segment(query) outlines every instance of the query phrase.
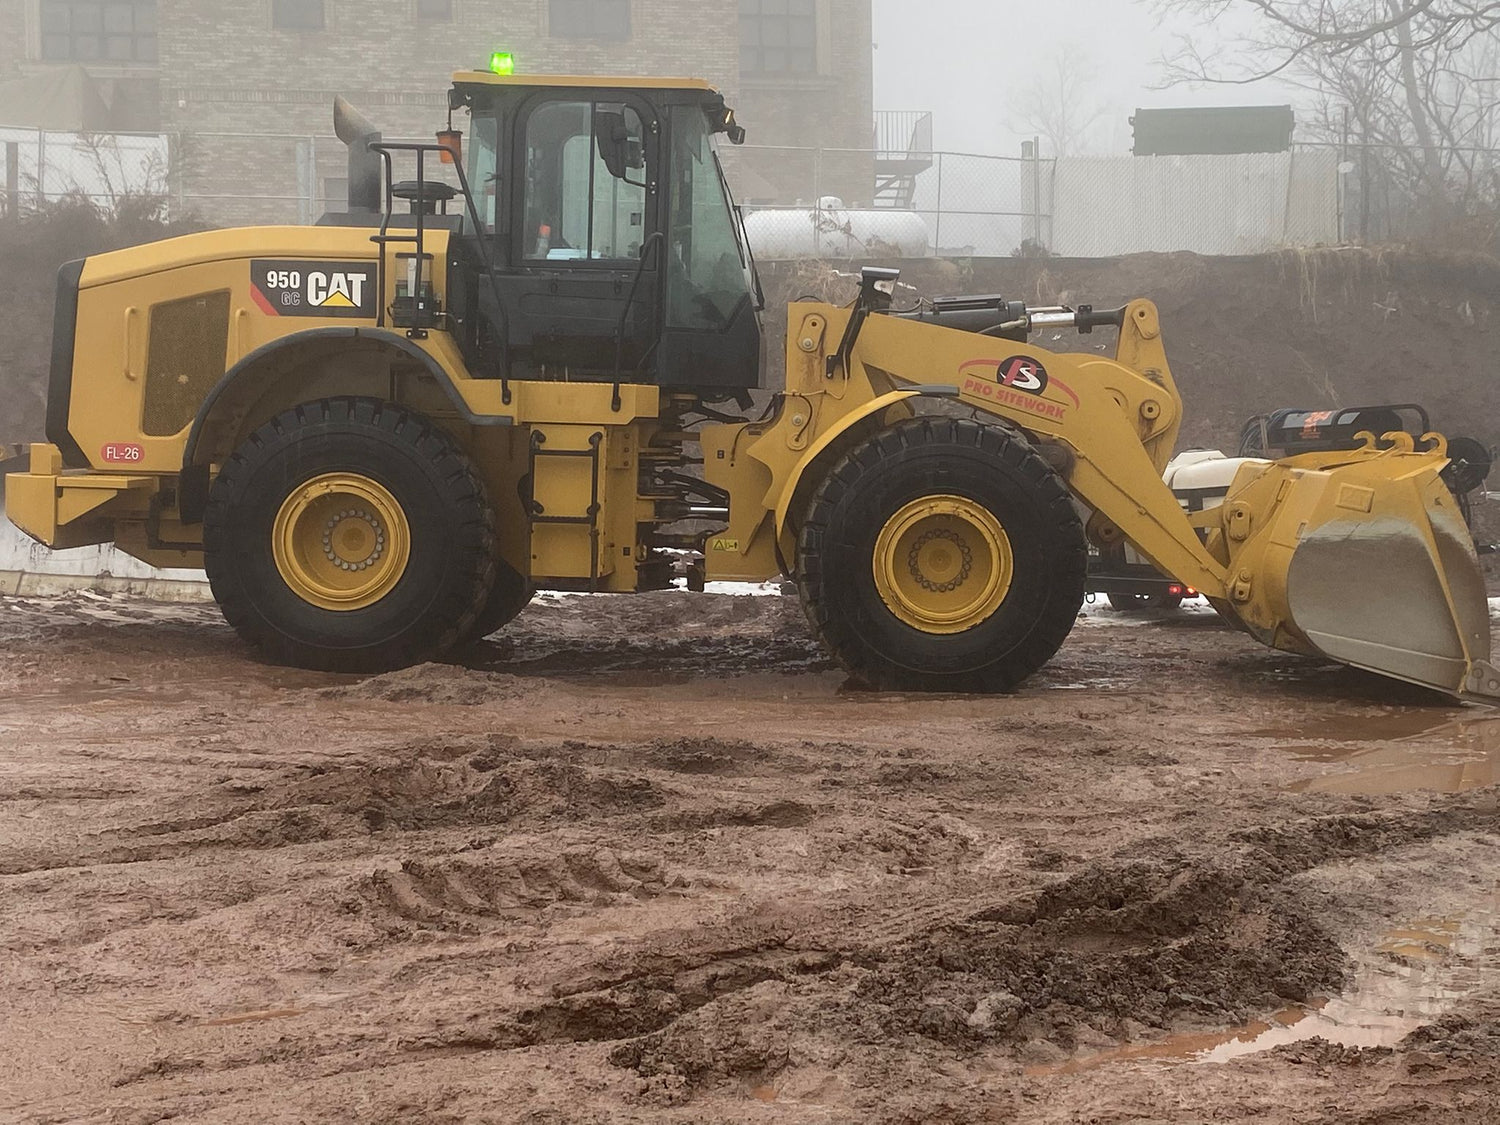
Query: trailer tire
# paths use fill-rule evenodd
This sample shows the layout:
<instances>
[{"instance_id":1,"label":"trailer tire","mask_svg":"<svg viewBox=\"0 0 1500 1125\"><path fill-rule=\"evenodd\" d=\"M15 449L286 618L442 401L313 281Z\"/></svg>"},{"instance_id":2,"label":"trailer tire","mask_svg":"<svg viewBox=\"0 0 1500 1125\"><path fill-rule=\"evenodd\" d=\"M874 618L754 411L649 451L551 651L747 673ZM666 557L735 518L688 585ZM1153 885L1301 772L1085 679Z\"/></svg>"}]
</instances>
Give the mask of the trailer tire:
<instances>
[{"instance_id":1,"label":"trailer tire","mask_svg":"<svg viewBox=\"0 0 1500 1125\"><path fill-rule=\"evenodd\" d=\"M830 472L814 495L798 538L798 589L814 631L854 678L878 690L993 692L1010 690L1045 664L1070 632L1083 601L1088 552L1083 530L1069 493L1059 476L1017 432L964 419L922 416L882 431L853 449Z\"/></svg>"},{"instance_id":2,"label":"trailer tire","mask_svg":"<svg viewBox=\"0 0 1500 1125\"><path fill-rule=\"evenodd\" d=\"M296 406L258 428L229 458L212 486L204 520L205 567L223 615L240 636L274 661L317 670L371 673L412 665L443 655L472 630L496 580L495 521L482 483L457 442L427 418L395 405L371 398L334 398Z\"/></svg>"}]
</instances>

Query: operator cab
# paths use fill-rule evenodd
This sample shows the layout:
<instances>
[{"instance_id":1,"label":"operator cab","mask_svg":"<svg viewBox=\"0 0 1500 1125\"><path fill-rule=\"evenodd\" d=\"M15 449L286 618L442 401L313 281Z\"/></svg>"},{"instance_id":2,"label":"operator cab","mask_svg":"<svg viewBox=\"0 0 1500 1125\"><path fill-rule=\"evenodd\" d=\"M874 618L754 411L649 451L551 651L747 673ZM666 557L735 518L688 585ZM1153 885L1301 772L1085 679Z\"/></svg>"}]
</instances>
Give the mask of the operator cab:
<instances>
[{"instance_id":1,"label":"operator cab","mask_svg":"<svg viewBox=\"0 0 1500 1125\"><path fill-rule=\"evenodd\" d=\"M720 95L700 80L511 76L475 72L456 75L449 106L471 116L463 166L475 205L456 244L483 242L466 263L450 262L450 310L462 326L458 333L474 373L514 379L559 379L646 383L730 395L758 385L760 362L759 290L751 254L714 146L718 134L742 144L744 135ZM481 276L485 258L493 267L494 285Z\"/></svg>"}]
</instances>

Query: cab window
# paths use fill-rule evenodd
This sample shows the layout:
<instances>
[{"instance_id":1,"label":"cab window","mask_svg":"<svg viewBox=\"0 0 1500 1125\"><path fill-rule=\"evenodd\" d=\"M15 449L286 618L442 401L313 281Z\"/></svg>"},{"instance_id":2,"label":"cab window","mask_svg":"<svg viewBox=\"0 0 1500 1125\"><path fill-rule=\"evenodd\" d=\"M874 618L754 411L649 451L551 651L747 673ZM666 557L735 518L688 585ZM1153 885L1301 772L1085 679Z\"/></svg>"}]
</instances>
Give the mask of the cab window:
<instances>
[{"instance_id":1,"label":"cab window","mask_svg":"<svg viewBox=\"0 0 1500 1125\"><path fill-rule=\"evenodd\" d=\"M673 110L671 125L666 323L669 327L719 331L728 326L742 302L749 300L745 258L741 248L707 118L699 107L680 107Z\"/></svg>"},{"instance_id":2,"label":"cab window","mask_svg":"<svg viewBox=\"0 0 1500 1125\"><path fill-rule=\"evenodd\" d=\"M599 102L570 101L545 103L530 114L526 129L526 166L523 227L520 233L520 252L527 261L637 260L644 240L646 200L645 131L641 116L631 106Z\"/></svg>"},{"instance_id":3,"label":"cab window","mask_svg":"<svg viewBox=\"0 0 1500 1125\"><path fill-rule=\"evenodd\" d=\"M466 174L484 233L494 233L500 204L500 188L497 155L497 119L491 115L478 115L473 120L472 139L468 152L468 166ZM465 230L471 223L466 212L464 218Z\"/></svg>"}]
</instances>

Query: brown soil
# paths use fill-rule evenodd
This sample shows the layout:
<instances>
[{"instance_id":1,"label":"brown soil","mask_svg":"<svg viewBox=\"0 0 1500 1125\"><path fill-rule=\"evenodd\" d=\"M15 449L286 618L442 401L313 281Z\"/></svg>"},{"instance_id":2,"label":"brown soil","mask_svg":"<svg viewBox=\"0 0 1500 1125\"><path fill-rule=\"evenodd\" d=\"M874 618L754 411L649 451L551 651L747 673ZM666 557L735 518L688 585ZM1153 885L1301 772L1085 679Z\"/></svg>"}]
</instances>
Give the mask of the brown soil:
<instances>
[{"instance_id":1,"label":"brown soil","mask_svg":"<svg viewBox=\"0 0 1500 1125\"><path fill-rule=\"evenodd\" d=\"M0 1119L32 1121L642 1121L1409 1122L1485 1120L1500 1089L1500 996L1494 932L1500 731L1478 712L1351 671L1270 652L1197 612L1141 620L1099 611L1081 623L1055 662L1022 693L999 698L874 695L851 691L808 636L793 599L665 595L541 600L463 666L432 665L362 681L259 665L208 608L168 608L117 599L0 600L0 1058ZM1372 973L1397 987L1403 1029L1366 1049L1314 1039L1220 1065L1189 1064L1178 1049L1285 1011L1335 1013ZM1449 764L1398 785L1383 770L1404 757Z\"/></svg>"}]
</instances>

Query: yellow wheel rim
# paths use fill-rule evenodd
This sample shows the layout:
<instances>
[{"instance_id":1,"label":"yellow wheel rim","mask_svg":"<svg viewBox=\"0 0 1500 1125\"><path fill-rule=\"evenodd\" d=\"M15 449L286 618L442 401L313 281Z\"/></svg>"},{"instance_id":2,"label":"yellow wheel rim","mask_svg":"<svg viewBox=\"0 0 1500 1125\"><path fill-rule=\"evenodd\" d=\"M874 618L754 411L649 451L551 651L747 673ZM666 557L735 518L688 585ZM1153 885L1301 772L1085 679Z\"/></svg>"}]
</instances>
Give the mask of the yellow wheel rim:
<instances>
[{"instance_id":1,"label":"yellow wheel rim","mask_svg":"<svg viewBox=\"0 0 1500 1125\"><path fill-rule=\"evenodd\" d=\"M401 579L409 562L411 538L406 515L392 493L377 481L355 473L331 473L318 476L299 486L282 504L273 527L273 549L276 566L287 586L303 601L326 610L349 612L368 607L387 595Z\"/></svg>"},{"instance_id":2,"label":"yellow wheel rim","mask_svg":"<svg viewBox=\"0 0 1500 1125\"><path fill-rule=\"evenodd\" d=\"M1007 598L1014 576L1014 558L1010 542L1001 524L989 510L971 499L939 494L906 504L888 520L877 539L873 562L875 585L886 606L903 622L928 634L956 634L975 627L990 618Z\"/></svg>"}]
</instances>

